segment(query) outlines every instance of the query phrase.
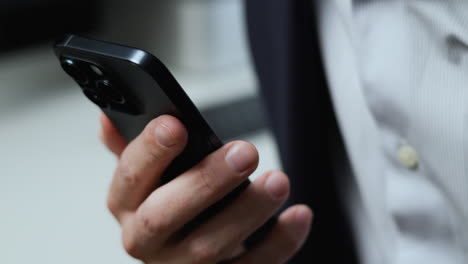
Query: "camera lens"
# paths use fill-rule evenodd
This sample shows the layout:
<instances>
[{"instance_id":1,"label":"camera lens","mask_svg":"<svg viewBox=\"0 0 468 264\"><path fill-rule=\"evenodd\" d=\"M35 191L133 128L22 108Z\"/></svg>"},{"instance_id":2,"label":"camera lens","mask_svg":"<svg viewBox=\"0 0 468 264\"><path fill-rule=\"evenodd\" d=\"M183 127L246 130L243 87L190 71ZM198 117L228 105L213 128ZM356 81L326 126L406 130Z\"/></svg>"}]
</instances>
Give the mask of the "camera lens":
<instances>
[{"instance_id":1,"label":"camera lens","mask_svg":"<svg viewBox=\"0 0 468 264\"><path fill-rule=\"evenodd\" d=\"M74 60L70 59L64 59L62 60L61 61L61 65L65 72L68 74L80 84L83 85L87 83L88 79L84 72L80 70L80 69L77 65Z\"/></svg>"},{"instance_id":2,"label":"camera lens","mask_svg":"<svg viewBox=\"0 0 468 264\"><path fill-rule=\"evenodd\" d=\"M105 99L101 97L100 93L94 89L84 88L83 91L84 94L93 102L97 105L104 108L107 108L108 105Z\"/></svg>"},{"instance_id":3,"label":"camera lens","mask_svg":"<svg viewBox=\"0 0 468 264\"><path fill-rule=\"evenodd\" d=\"M125 104L126 102L125 98L121 92L116 88L112 86L108 80L100 80L96 82L96 87L100 94L105 98L113 103L118 104Z\"/></svg>"},{"instance_id":4,"label":"camera lens","mask_svg":"<svg viewBox=\"0 0 468 264\"><path fill-rule=\"evenodd\" d=\"M96 74L100 76L103 76L104 74L102 70L97 66L93 64L90 64L89 66L92 71Z\"/></svg>"}]
</instances>

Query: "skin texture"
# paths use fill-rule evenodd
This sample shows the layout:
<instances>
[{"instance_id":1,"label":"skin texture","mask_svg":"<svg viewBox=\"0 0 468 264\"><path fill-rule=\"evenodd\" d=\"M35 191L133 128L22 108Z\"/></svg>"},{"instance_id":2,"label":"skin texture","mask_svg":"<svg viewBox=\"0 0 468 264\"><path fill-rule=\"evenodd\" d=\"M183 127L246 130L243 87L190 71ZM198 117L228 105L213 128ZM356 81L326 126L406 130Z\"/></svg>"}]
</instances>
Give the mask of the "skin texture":
<instances>
[{"instance_id":1,"label":"skin texture","mask_svg":"<svg viewBox=\"0 0 468 264\"><path fill-rule=\"evenodd\" d=\"M208 156L196 166L164 185L159 184L161 174L170 163L184 148L187 138L187 133L183 125L176 118L165 115L151 121L140 135L129 144L125 141L105 115L101 115L101 139L108 149L118 157L118 164L109 191L107 203L109 209L121 226L123 246L129 255L149 264L232 263L238 264L265 263L275 264L284 263L299 250L306 238L310 229L313 212L306 205L295 205L283 211L271 232L255 247L247 252L241 245L247 237L270 218L286 200L289 194L289 179L282 171L270 171L261 175L238 197L219 213L208 219L190 232L182 234L180 229L208 207L222 198L249 177L256 169L259 157L255 148L252 144L242 141L230 142L217 151Z\"/></svg>"}]
</instances>

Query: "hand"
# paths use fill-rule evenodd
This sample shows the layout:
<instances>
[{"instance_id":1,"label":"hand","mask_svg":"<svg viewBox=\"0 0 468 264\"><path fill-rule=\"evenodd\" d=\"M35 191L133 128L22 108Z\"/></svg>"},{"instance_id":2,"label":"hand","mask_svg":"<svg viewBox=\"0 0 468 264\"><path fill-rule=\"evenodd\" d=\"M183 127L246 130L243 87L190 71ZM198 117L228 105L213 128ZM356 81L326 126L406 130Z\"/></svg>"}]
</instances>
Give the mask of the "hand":
<instances>
[{"instance_id":1,"label":"hand","mask_svg":"<svg viewBox=\"0 0 468 264\"><path fill-rule=\"evenodd\" d=\"M256 169L258 162L258 154L254 146L249 143L241 141L230 142L207 157L200 163L168 183L161 186L159 182L162 173L171 161L183 150L187 140L187 133L183 125L176 118L169 116L162 116L150 122L141 134L129 144L124 140L106 117L102 115L101 121L102 129L101 137L106 146L119 157L119 162L113 178L108 197L108 208L121 225L123 245L128 254L149 264L160 264L218 263L222 261L239 264L250 263L283 263L297 251L305 240L310 228L312 213L308 206L298 205L289 208L281 214L272 230L259 245L248 251L241 250L243 241L273 215L289 196L289 182L287 176L279 171L271 171L264 174L246 188L242 194L220 212L198 226L191 232L182 236L177 232L188 222L231 191L246 179Z\"/></svg>"}]
</instances>

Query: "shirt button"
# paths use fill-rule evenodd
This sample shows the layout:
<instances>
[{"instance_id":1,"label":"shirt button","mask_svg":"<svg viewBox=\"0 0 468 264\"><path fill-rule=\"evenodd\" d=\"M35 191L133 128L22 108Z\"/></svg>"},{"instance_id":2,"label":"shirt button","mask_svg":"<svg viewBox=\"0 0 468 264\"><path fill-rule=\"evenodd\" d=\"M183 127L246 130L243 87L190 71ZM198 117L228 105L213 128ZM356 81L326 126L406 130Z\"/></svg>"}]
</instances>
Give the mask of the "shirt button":
<instances>
[{"instance_id":1,"label":"shirt button","mask_svg":"<svg viewBox=\"0 0 468 264\"><path fill-rule=\"evenodd\" d=\"M409 169L416 169L418 166L418 154L414 148L408 144L404 143L399 147L398 152L398 159L402 165L408 168Z\"/></svg>"}]
</instances>

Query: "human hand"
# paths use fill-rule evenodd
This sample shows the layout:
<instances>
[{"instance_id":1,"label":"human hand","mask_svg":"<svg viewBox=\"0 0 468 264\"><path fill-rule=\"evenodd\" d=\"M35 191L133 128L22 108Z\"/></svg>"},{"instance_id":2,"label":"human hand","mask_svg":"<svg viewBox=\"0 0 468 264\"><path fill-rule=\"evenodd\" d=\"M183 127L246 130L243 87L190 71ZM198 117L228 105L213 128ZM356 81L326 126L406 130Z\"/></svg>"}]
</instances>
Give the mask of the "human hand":
<instances>
[{"instance_id":1,"label":"human hand","mask_svg":"<svg viewBox=\"0 0 468 264\"><path fill-rule=\"evenodd\" d=\"M306 238L310 228L312 213L308 207L303 205L292 206L283 212L269 234L256 246L249 250L240 250L245 239L268 220L280 207L289 196L289 182L287 176L279 171L271 171L264 174L251 184L234 200L219 212L199 225L191 232L182 236L178 231L207 208L221 199L243 182L256 169L258 162L258 154L254 146L249 143L241 141L230 142L206 158L196 166L164 185L158 183L164 170L179 153L183 150L187 140L187 133L181 122L170 116L162 116L150 122L141 134L129 144L123 139L106 116L102 114L101 121L102 128L101 137L107 148L120 158L114 175L107 200L108 208L121 225L123 245L128 254L149 264L220 263L218 262L239 264L256 263L283 263L298 250Z\"/></svg>"}]
</instances>

